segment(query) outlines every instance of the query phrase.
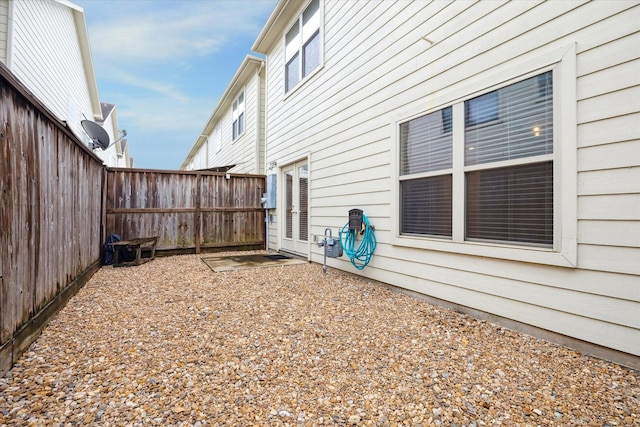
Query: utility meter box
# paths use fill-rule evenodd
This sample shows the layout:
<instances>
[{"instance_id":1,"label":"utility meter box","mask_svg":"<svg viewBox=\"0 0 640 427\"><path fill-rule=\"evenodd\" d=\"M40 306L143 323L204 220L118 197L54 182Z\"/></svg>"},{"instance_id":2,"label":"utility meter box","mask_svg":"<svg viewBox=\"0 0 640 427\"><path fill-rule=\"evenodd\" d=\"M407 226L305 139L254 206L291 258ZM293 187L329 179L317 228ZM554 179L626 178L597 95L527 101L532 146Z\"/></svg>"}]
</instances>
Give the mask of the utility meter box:
<instances>
[{"instance_id":1,"label":"utility meter box","mask_svg":"<svg viewBox=\"0 0 640 427\"><path fill-rule=\"evenodd\" d=\"M276 198L277 178L277 174L270 174L272 175L267 175L266 180L266 188L264 208L267 209L276 209Z\"/></svg>"},{"instance_id":2,"label":"utility meter box","mask_svg":"<svg viewBox=\"0 0 640 427\"><path fill-rule=\"evenodd\" d=\"M337 258L343 256L343 249L339 238L328 237L326 238L325 249L326 256L332 258Z\"/></svg>"}]
</instances>

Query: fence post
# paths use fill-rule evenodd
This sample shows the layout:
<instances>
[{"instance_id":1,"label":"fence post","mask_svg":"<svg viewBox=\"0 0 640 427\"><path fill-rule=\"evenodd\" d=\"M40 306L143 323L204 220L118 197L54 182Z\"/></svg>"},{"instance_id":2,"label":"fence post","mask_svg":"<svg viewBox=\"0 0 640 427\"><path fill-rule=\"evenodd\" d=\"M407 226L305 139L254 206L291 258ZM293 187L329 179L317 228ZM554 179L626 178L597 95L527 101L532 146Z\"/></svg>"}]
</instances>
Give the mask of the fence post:
<instances>
[{"instance_id":1,"label":"fence post","mask_svg":"<svg viewBox=\"0 0 640 427\"><path fill-rule=\"evenodd\" d=\"M201 208L201 201L202 193L201 189L202 185L202 176L199 172L196 175L196 193L194 227L195 233L195 253L200 255L201 251L201 219L202 215Z\"/></svg>"}]
</instances>

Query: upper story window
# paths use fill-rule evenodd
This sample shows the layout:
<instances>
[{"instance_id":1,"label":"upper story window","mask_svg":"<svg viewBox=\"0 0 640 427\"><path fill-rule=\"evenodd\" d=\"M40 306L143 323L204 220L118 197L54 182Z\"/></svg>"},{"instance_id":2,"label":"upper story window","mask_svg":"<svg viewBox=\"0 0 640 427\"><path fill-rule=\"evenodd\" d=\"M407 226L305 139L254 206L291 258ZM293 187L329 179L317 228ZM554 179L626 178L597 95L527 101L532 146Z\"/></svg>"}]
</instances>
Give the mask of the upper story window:
<instances>
[{"instance_id":1,"label":"upper story window","mask_svg":"<svg viewBox=\"0 0 640 427\"><path fill-rule=\"evenodd\" d=\"M232 112L232 139L235 140L244 133L245 127L244 118L245 108L244 91L242 91L238 97L233 101Z\"/></svg>"},{"instance_id":2,"label":"upper story window","mask_svg":"<svg viewBox=\"0 0 640 427\"><path fill-rule=\"evenodd\" d=\"M213 134L213 153L216 154L221 151L222 145L222 140L220 124L219 123L215 126Z\"/></svg>"},{"instance_id":3,"label":"upper story window","mask_svg":"<svg viewBox=\"0 0 640 427\"><path fill-rule=\"evenodd\" d=\"M287 92L296 86L302 79L308 75L319 66L321 62L320 47L320 9L319 0L312 0L287 33L285 39L285 92Z\"/></svg>"},{"instance_id":4,"label":"upper story window","mask_svg":"<svg viewBox=\"0 0 640 427\"><path fill-rule=\"evenodd\" d=\"M400 235L438 237L458 241L479 241L551 248L554 242L554 193L557 179L554 175L554 127L553 73L549 71L403 123L399 124Z\"/></svg>"}]
</instances>

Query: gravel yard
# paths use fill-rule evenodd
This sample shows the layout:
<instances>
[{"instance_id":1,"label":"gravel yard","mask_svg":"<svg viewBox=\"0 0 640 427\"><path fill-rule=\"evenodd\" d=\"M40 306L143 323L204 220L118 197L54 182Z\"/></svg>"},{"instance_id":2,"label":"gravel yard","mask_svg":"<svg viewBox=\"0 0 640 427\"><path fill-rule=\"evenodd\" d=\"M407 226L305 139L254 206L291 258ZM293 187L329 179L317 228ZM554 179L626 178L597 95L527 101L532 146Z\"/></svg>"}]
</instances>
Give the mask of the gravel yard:
<instances>
[{"instance_id":1,"label":"gravel yard","mask_svg":"<svg viewBox=\"0 0 640 427\"><path fill-rule=\"evenodd\" d=\"M288 426L343 425L401 426L547 426L640 426L640 374L579 353L397 293L358 277L331 269L324 275L320 264L306 264L214 273L196 255L159 258L134 268L103 267L52 321L4 379L0 377L0 425L63 425Z\"/></svg>"}]
</instances>

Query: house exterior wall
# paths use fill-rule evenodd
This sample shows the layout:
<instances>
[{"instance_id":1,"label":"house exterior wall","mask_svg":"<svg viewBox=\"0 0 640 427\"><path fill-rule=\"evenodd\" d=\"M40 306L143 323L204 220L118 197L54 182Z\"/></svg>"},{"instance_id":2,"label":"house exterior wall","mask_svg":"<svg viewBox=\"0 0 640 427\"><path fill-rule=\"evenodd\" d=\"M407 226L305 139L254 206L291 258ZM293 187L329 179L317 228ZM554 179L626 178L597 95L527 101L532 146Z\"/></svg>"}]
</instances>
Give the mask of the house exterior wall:
<instances>
[{"instance_id":1,"label":"house exterior wall","mask_svg":"<svg viewBox=\"0 0 640 427\"><path fill-rule=\"evenodd\" d=\"M322 2L323 60L319 71L285 95L284 36L292 22L278 26L279 40L263 52L267 55L266 163L277 162L278 168L308 158L310 173L310 235L322 236L327 226L336 231L347 222L349 209L361 208L374 224L378 245L370 265L358 274L474 311L621 352L615 356L637 366L640 353L640 63L639 39L640 5L635 2L368 2L327 0ZM555 170L557 177L554 249L548 250L467 242L445 242L422 238L406 238L398 234L398 123L467 99L546 69L554 70L558 92ZM310 259L322 263L324 255L310 238ZM355 272L347 259L330 260L329 266ZM269 247L278 246L278 233L269 235Z\"/></svg>"},{"instance_id":2,"label":"house exterior wall","mask_svg":"<svg viewBox=\"0 0 640 427\"><path fill-rule=\"evenodd\" d=\"M8 0L0 0L0 62L7 64L7 53L8 31L8 24L9 4Z\"/></svg>"},{"instance_id":3,"label":"house exterior wall","mask_svg":"<svg viewBox=\"0 0 640 427\"><path fill-rule=\"evenodd\" d=\"M252 59L246 59L240 68L239 73L233 80L212 114L205 128L182 165L182 169L193 170L232 165L237 165L229 172L234 173L264 174L264 114L265 108L264 101L264 71L257 65L261 60ZM232 113L233 103L244 91L244 130L234 141L233 136L233 118Z\"/></svg>"},{"instance_id":4,"label":"house exterior wall","mask_svg":"<svg viewBox=\"0 0 640 427\"><path fill-rule=\"evenodd\" d=\"M94 120L95 116L89 89L73 10L67 6L54 1L16 1L12 3L13 14L12 33L8 36L12 38L11 70L59 119L67 122L74 133L86 142L86 137L79 123L83 118Z\"/></svg>"},{"instance_id":5,"label":"house exterior wall","mask_svg":"<svg viewBox=\"0 0 640 427\"><path fill-rule=\"evenodd\" d=\"M204 169L208 167L207 159L207 155L208 145L206 142L197 153L194 157L193 162L193 170L202 169Z\"/></svg>"},{"instance_id":6,"label":"house exterior wall","mask_svg":"<svg viewBox=\"0 0 640 427\"><path fill-rule=\"evenodd\" d=\"M231 98L236 99L240 92L244 90L245 98L245 131L236 140L232 140L232 120L231 107L220 122L220 128L222 139L220 150L216 153L210 153L212 159L211 166L221 166L233 164L238 165L230 171L236 173L264 174L264 163L260 162L260 158L257 154L257 147L262 146L259 125L259 92L261 76L253 73L251 77ZM212 134L208 140L212 142Z\"/></svg>"}]
</instances>

